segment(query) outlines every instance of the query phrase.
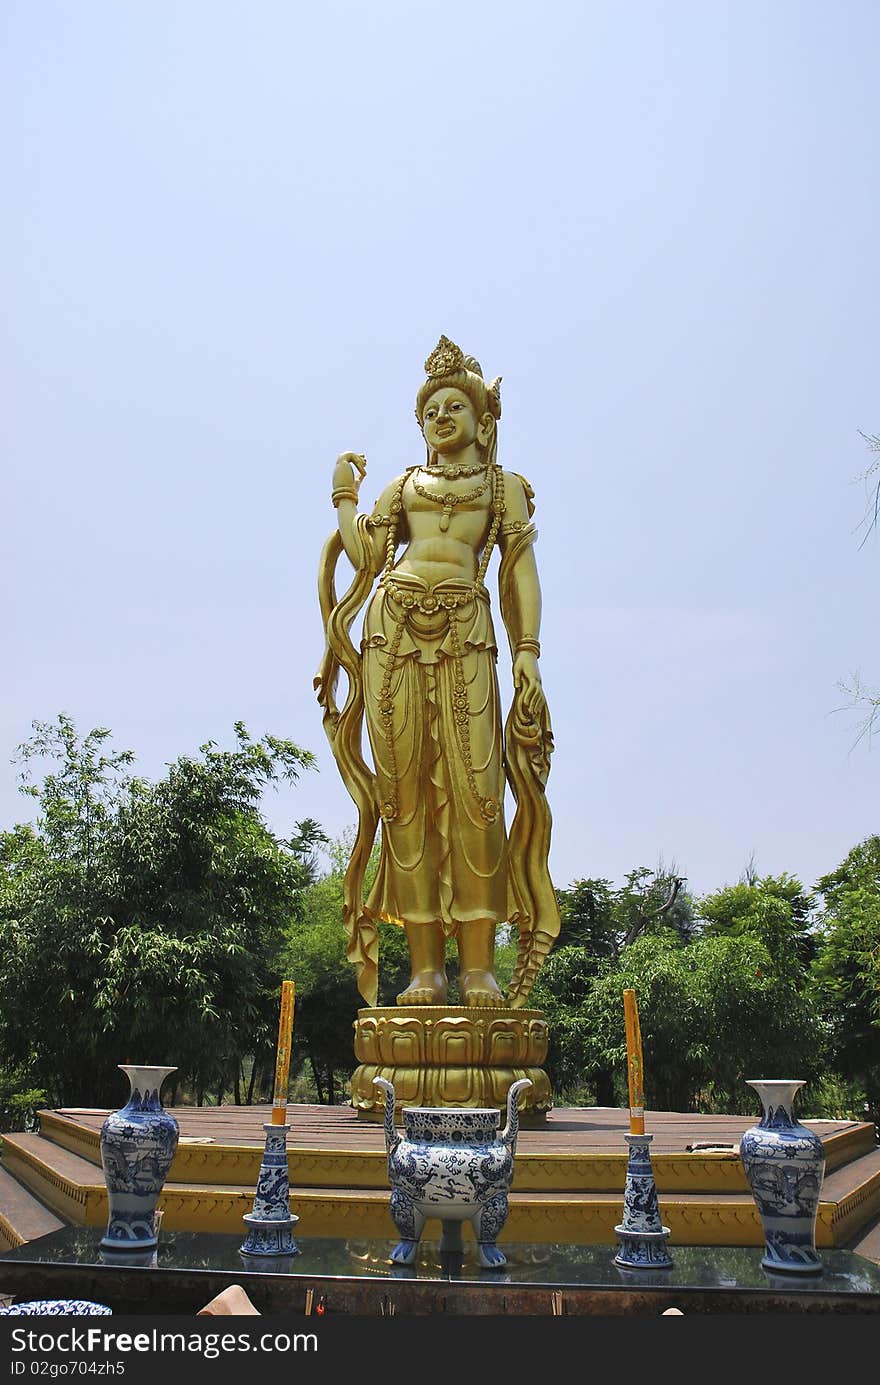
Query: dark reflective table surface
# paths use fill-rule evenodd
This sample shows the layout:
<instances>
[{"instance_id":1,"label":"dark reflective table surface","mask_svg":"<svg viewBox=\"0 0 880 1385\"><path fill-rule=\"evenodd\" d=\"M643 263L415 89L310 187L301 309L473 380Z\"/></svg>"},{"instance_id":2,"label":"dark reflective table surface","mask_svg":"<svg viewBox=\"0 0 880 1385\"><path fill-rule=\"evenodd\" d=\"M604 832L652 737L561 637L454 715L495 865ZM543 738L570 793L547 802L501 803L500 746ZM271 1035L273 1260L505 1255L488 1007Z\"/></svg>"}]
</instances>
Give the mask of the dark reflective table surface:
<instances>
[{"instance_id":1,"label":"dark reflective table surface","mask_svg":"<svg viewBox=\"0 0 880 1385\"><path fill-rule=\"evenodd\" d=\"M422 1242L418 1263L411 1267L394 1266L389 1257L394 1241L296 1237L300 1253L290 1257L253 1257L240 1254L243 1236L164 1231L156 1252L104 1251L99 1244L104 1228L68 1227L0 1255L0 1264L63 1265L146 1271L234 1272L237 1279L260 1275L393 1281L450 1282L564 1288L671 1288L780 1293L880 1296L880 1266L847 1250L829 1249L820 1252L824 1268L822 1274L770 1273L761 1267L762 1248L669 1246L674 1265L664 1270L626 1270L613 1264L617 1245L501 1244L509 1263L497 1270L480 1269L473 1244L465 1241L464 1256L441 1255L437 1242Z\"/></svg>"}]
</instances>

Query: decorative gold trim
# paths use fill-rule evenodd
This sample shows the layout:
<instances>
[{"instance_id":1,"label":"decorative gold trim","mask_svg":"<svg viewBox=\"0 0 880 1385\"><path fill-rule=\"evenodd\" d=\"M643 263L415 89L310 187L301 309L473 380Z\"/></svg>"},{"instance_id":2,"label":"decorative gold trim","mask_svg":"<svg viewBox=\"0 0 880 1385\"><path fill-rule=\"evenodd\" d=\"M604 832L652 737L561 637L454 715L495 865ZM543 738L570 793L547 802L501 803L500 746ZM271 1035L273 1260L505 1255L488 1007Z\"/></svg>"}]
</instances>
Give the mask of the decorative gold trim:
<instances>
[{"instance_id":1,"label":"decorative gold trim","mask_svg":"<svg viewBox=\"0 0 880 1385\"><path fill-rule=\"evenodd\" d=\"M540 1066L546 1059L549 1031L541 1011L500 1007L432 1006L369 1007L359 1011L355 1025L354 1052L360 1063L351 1080L351 1104L363 1120L382 1121L385 1101L372 1082L379 1075L394 1084L401 1121L403 1105L446 1107L504 1106L510 1085L526 1076L533 1085L521 1095L521 1122L527 1126L541 1120L552 1107L552 1093L547 1075Z\"/></svg>"},{"instance_id":2,"label":"decorative gold trim","mask_svg":"<svg viewBox=\"0 0 880 1385\"><path fill-rule=\"evenodd\" d=\"M11 1137L5 1137L3 1163L9 1172L54 1212L76 1225L98 1225L107 1215L107 1194L105 1185L80 1184L54 1169L51 1165L29 1150L18 1146ZM103 1205L103 1213L95 1214L96 1204Z\"/></svg>"},{"instance_id":3,"label":"decorative gold trim","mask_svg":"<svg viewBox=\"0 0 880 1385\"><path fill-rule=\"evenodd\" d=\"M846 1130L823 1137L822 1141L826 1159L825 1171L826 1175L863 1154L870 1153L877 1148L874 1126L869 1123L863 1123ZM814 1125L819 1122L805 1122L809 1125Z\"/></svg>"},{"instance_id":4,"label":"decorative gold trim","mask_svg":"<svg viewBox=\"0 0 880 1385\"><path fill-rule=\"evenodd\" d=\"M101 1165L99 1132L87 1126L80 1125L70 1118L62 1117L51 1111L39 1111L38 1116L40 1134L59 1146L72 1152L94 1164Z\"/></svg>"},{"instance_id":5,"label":"decorative gold trim","mask_svg":"<svg viewBox=\"0 0 880 1385\"><path fill-rule=\"evenodd\" d=\"M9 1250L14 1249L26 1243L26 1239L20 1235L10 1221L0 1211L0 1250Z\"/></svg>"},{"instance_id":6,"label":"decorative gold trim","mask_svg":"<svg viewBox=\"0 0 880 1385\"><path fill-rule=\"evenodd\" d=\"M357 1109L359 1118L378 1122L383 1119L383 1109L377 1097L373 1079L380 1075L393 1084L399 1103L396 1119L403 1120L402 1110L405 1105L440 1107L503 1107L511 1084L522 1078L528 1078L533 1085L524 1093L525 1105L520 1114L520 1123L525 1129L535 1120L541 1121L553 1105L548 1077L541 1069L530 1067L515 1068L487 1067L459 1064L433 1068L379 1064L362 1064L354 1073L351 1081L352 1105Z\"/></svg>"},{"instance_id":7,"label":"decorative gold trim","mask_svg":"<svg viewBox=\"0 0 880 1385\"><path fill-rule=\"evenodd\" d=\"M588 1189L594 1192L613 1191L624 1188L627 1153L543 1154L519 1151L516 1156L516 1185L519 1190L573 1192ZM289 1138L288 1161L290 1187L387 1188L385 1151L353 1151L334 1148L320 1149L295 1147L295 1130ZM653 1153L652 1164L658 1193L718 1194L749 1193L749 1186L737 1152ZM179 1146L168 1181L254 1186L262 1156L262 1146L217 1144ZM99 1132L48 1110L39 1113L41 1133L52 1142L79 1155L100 1168ZM825 1137L826 1175L876 1148L872 1126L866 1124Z\"/></svg>"},{"instance_id":8,"label":"decorative gold trim","mask_svg":"<svg viewBox=\"0 0 880 1385\"><path fill-rule=\"evenodd\" d=\"M290 1187L303 1186L341 1188L387 1188L387 1162L384 1150L365 1151L301 1148L288 1144L288 1164ZM263 1152L263 1145L231 1145L215 1143L208 1145L179 1145L169 1173L168 1183L200 1183L255 1187ZM40 1131L47 1140L80 1156L101 1169L99 1132L48 1112L39 1112Z\"/></svg>"},{"instance_id":9,"label":"decorative gold trim","mask_svg":"<svg viewBox=\"0 0 880 1385\"><path fill-rule=\"evenodd\" d=\"M830 1209L830 1244L838 1246L847 1244L859 1230L880 1213L880 1168L864 1180L859 1186L845 1194L838 1202L826 1204Z\"/></svg>"}]
</instances>

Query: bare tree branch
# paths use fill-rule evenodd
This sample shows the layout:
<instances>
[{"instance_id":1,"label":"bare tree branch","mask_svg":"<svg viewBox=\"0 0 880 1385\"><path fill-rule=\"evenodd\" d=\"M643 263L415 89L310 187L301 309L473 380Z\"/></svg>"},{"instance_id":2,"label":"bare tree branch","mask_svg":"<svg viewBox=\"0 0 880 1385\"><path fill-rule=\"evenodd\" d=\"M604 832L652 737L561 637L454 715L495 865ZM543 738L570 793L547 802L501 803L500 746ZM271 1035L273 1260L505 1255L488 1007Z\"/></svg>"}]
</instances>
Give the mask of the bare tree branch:
<instances>
[{"instance_id":1,"label":"bare tree branch","mask_svg":"<svg viewBox=\"0 0 880 1385\"><path fill-rule=\"evenodd\" d=\"M630 926L625 937L624 945L627 946L636 940L647 927L649 923L668 912L673 906L687 877L674 877L672 881L669 895L666 902L651 912L646 914L641 908L636 918Z\"/></svg>"},{"instance_id":2,"label":"bare tree branch","mask_svg":"<svg viewBox=\"0 0 880 1385\"><path fill-rule=\"evenodd\" d=\"M868 687L862 682L859 672L854 672L848 681L839 681L836 687L850 699L845 706L833 710L838 711L848 711L858 708L866 713L858 726L858 732L850 750L852 750L865 738L869 744L880 727L880 690Z\"/></svg>"},{"instance_id":3,"label":"bare tree branch","mask_svg":"<svg viewBox=\"0 0 880 1385\"><path fill-rule=\"evenodd\" d=\"M866 527L859 548L863 547L872 530L876 529L880 520L880 455L862 474L854 479L864 484L866 495L866 507L865 512L856 530ZM870 451L880 454L880 437L876 435L868 435L859 430Z\"/></svg>"}]
</instances>

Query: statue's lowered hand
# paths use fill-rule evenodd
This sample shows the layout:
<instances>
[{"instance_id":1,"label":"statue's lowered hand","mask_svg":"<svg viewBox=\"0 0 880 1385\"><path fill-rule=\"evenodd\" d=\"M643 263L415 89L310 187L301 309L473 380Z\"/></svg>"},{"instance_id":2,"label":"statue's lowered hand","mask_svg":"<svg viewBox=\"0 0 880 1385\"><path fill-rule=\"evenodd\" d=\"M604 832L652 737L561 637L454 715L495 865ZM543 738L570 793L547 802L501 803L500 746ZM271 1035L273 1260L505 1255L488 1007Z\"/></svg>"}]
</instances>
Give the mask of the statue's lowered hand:
<instances>
[{"instance_id":1,"label":"statue's lowered hand","mask_svg":"<svg viewBox=\"0 0 880 1385\"><path fill-rule=\"evenodd\" d=\"M538 668L537 656L530 651L520 651L515 656L512 670L514 687L522 692L523 707L533 720L538 721L546 705L546 701Z\"/></svg>"}]
</instances>

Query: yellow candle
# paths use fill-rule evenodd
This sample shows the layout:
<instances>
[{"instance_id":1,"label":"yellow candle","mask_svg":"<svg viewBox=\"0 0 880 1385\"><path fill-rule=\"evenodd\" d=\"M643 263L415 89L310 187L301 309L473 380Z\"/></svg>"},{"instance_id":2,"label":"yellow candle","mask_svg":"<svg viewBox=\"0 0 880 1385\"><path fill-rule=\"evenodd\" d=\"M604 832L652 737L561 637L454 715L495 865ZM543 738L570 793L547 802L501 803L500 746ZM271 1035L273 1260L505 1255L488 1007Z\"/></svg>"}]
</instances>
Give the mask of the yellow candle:
<instances>
[{"instance_id":1,"label":"yellow candle","mask_svg":"<svg viewBox=\"0 0 880 1385\"><path fill-rule=\"evenodd\" d=\"M295 995L295 984L286 979L282 984L281 1004L271 1120L273 1125L282 1125L286 1123L286 1109Z\"/></svg>"},{"instance_id":2,"label":"yellow candle","mask_svg":"<svg viewBox=\"0 0 880 1385\"><path fill-rule=\"evenodd\" d=\"M636 994L634 990L623 990L627 1051L628 1079L630 1114L630 1134L645 1134L642 1047Z\"/></svg>"}]
</instances>

